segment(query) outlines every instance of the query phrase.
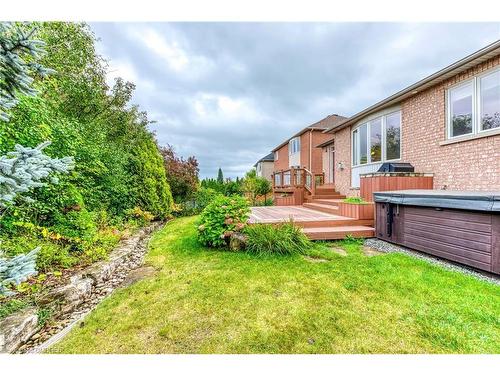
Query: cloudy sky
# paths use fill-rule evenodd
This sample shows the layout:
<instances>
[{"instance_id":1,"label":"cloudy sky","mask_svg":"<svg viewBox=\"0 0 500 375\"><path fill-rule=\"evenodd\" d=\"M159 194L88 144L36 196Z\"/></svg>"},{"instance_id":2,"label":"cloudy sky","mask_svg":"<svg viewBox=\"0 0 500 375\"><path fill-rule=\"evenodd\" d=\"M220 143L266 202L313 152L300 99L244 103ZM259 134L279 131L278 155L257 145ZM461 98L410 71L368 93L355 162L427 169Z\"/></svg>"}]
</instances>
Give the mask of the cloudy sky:
<instances>
[{"instance_id":1,"label":"cloudy sky","mask_svg":"<svg viewBox=\"0 0 500 375\"><path fill-rule=\"evenodd\" d=\"M296 131L333 113L349 116L486 45L500 38L500 23L461 24L313 23L95 23L90 25L99 39L99 51L110 62L109 81L120 76L138 85L133 101L147 111L150 118L158 122L152 126L161 145L172 144L181 156L195 155L199 161L201 177L215 177L218 167L222 168L226 177L241 176L261 157Z\"/></svg>"}]
</instances>

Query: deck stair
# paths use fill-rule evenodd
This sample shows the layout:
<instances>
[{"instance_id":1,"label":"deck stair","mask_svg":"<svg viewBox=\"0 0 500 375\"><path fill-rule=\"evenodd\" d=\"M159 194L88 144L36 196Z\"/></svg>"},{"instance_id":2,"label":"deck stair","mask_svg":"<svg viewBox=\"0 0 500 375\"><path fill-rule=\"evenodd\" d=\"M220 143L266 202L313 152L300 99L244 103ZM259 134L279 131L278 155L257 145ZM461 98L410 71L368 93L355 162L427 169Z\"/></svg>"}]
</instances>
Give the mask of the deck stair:
<instances>
[{"instance_id":1,"label":"deck stair","mask_svg":"<svg viewBox=\"0 0 500 375\"><path fill-rule=\"evenodd\" d=\"M304 208L338 216L339 220L336 220L334 224L321 221L306 224L303 230L308 237L314 240L325 240L342 239L349 235L359 238L373 237L375 235L374 226L374 220L360 220L339 216L339 204L346 197L336 191L333 185L324 185L316 187L314 195L307 196L303 205Z\"/></svg>"}]
</instances>

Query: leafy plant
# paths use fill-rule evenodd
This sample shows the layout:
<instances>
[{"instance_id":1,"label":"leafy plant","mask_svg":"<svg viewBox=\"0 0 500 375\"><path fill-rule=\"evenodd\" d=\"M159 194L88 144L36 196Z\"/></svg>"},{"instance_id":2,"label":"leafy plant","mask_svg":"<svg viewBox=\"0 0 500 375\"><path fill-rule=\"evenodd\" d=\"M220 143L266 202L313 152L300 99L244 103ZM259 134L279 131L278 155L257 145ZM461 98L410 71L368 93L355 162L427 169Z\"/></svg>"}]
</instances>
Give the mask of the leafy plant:
<instances>
[{"instance_id":1,"label":"leafy plant","mask_svg":"<svg viewBox=\"0 0 500 375\"><path fill-rule=\"evenodd\" d=\"M198 238L204 245L212 247L220 247L226 245L232 232L241 230L245 227L250 212L247 201L243 197L235 196L228 197L219 195L215 197L205 208L202 212L198 224Z\"/></svg>"},{"instance_id":2,"label":"leafy plant","mask_svg":"<svg viewBox=\"0 0 500 375\"><path fill-rule=\"evenodd\" d=\"M150 222L154 219L154 215L152 214L148 211L144 210L137 206L132 209L127 210L125 213L127 217L138 222L142 225L144 225Z\"/></svg>"},{"instance_id":3,"label":"leafy plant","mask_svg":"<svg viewBox=\"0 0 500 375\"><path fill-rule=\"evenodd\" d=\"M355 204L367 204L367 203L362 197L352 196L353 197L348 197L343 200L344 203Z\"/></svg>"},{"instance_id":4,"label":"leafy plant","mask_svg":"<svg viewBox=\"0 0 500 375\"><path fill-rule=\"evenodd\" d=\"M253 205L257 205L257 197L263 196L265 202L267 199L267 194L271 193L272 187L270 181L264 178L257 176L255 169L251 169L246 175L243 181L242 190L248 195L251 200Z\"/></svg>"},{"instance_id":5,"label":"leafy plant","mask_svg":"<svg viewBox=\"0 0 500 375\"><path fill-rule=\"evenodd\" d=\"M247 236L246 251L253 254L260 255L270 255L274 254L281 255L301 254L307 251L312 246L311 242L298 226L292 221L276 224L253 224L246 227L244 231Z\"/></svg>"},{"instance_id":6,"label":"leafy plant","mask_svg":"<svg viewBox=\"0 0 500 375\"><path fill-rule=\"evenodd\" d=\"M12 314L23 309L29 305L28 301L24 299L10 299L6 301L1 301L0 306L0 319L2 319L7 316Z\"/></svg>"}]
</instances>

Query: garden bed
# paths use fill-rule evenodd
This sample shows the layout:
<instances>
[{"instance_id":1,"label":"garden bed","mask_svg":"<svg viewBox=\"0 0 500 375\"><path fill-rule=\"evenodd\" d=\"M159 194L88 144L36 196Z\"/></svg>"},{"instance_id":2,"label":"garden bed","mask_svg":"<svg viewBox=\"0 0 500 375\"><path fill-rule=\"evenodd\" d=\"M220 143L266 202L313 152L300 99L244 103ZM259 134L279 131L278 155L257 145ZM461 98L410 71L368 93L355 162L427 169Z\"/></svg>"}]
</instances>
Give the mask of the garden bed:
<instances>
[{"instance_id":1,"label":"garden bed","mask_svg":"<svg viewBox=\"0 0 500 375\"><path fill-rule=\"evenodd\" d=\"M160 226L160 221L140 230L136 234L121 242L109 255L107 260L96 263L84 268L75 269L65 273L64 277L60 278L53 282L35 299L37 307L30 307L14 313L8 316L0 322L0 352L13 352L17 350L23 352L34 350L41 344L89 311L114 290L126 277L130 270L138 268L142 263L147 247L147 241L151 233ZM40 311L46 311L50 316L46 325L40 320Z\"/></svg>"}]
</instances>

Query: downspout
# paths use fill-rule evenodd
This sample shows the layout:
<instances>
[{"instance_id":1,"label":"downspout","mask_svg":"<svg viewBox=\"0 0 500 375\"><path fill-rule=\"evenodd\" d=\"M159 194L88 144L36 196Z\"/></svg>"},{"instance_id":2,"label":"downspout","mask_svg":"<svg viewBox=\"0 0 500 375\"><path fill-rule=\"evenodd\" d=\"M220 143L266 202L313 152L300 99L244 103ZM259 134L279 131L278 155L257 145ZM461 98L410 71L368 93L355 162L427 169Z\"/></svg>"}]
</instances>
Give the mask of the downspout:
<instances>
[{"instance_id":1,"label":"downspout","mask_svg":"<svg viewBox=\"0 0 500 375\"><path fill-rule=\"evenodd\" d=\"M313 130L311 129L310 128L309 145L309 167L308 169L312 172L313 172L312 169L312 134Z\"/></svg>"}]
</instances>

